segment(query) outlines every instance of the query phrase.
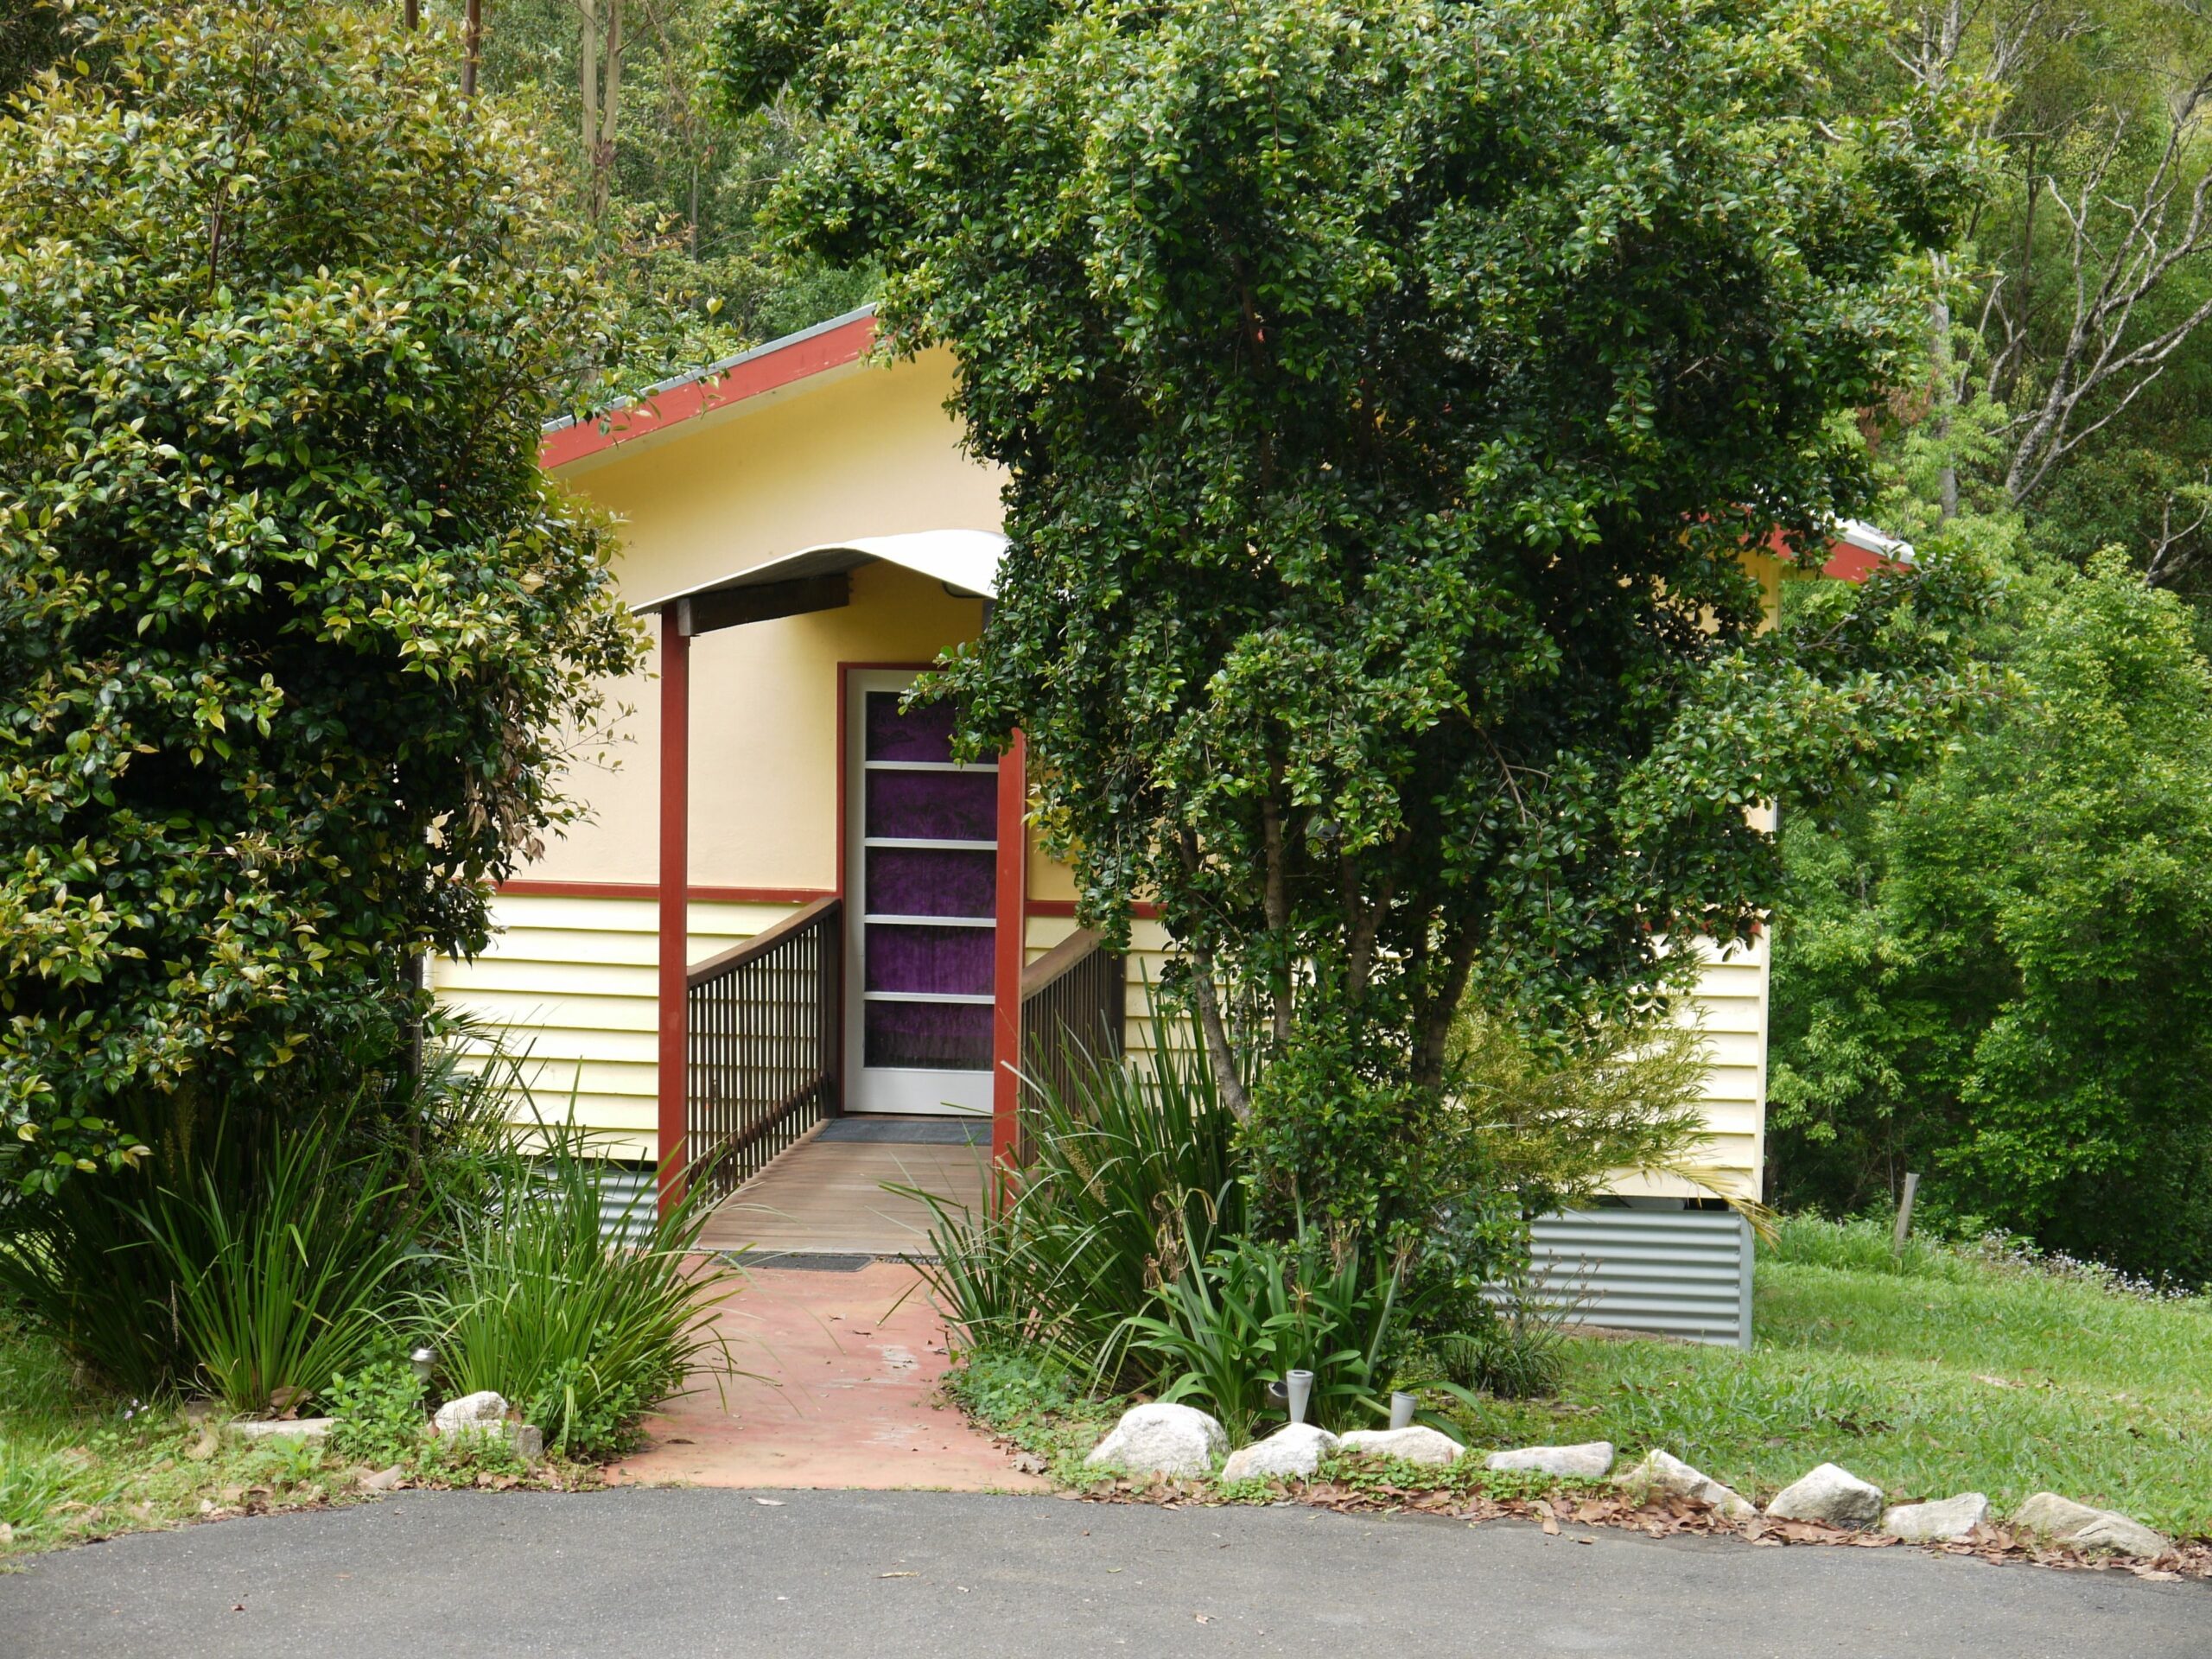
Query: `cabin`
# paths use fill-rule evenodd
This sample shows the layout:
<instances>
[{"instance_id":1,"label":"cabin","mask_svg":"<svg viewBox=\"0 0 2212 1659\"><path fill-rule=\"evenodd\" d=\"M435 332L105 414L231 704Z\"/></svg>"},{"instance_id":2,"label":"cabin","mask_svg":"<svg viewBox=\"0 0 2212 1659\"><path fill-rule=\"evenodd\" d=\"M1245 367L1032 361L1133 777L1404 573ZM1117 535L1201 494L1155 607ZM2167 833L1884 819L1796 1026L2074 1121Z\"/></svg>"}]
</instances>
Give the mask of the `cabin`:
<instances>
[{"instance_id":1,"label":"cabin","mask_svg":"<svg viewBox=\"0 0 2212 1659\"><path fill-rule=\"evenodd\" d=\"M954 765L944 710L901 711L901 694L923 667L982 627L1000 552L1000 475L960 450L948 353L887 365L872 354L874 316L862 309L663 384L602 420L548 428L542 464L620 521L619 588L655 635L648 671L610 690L612 765L577 762L566 783L592 812L496 895L497 938L480 958L432 963L434 989L521 1058L538 1113L572 1116L644 1183L694 1170L719 1201L706 1242L792 1256L846 1258L925 1249L925 1212L886 1182L978 1201L987 1160L1016 1158L1017 1066L1066 1036L1140 1057L1181 1039L1149 1001L1171 942L1145 912L1125 957L1077 928L1070 873L1041 855L1027 829L1021 745L988 765ZM1577 1290L1592 1322L1716 1341L1749 1342L1751 1236L1738 1215L1697 1189L1630 1178L1602 1208L1539 1224L1539 1266ZM1769 969L1764 945L1726 957L1707 949L1697 1012L1709 1043L1707 1161L1743 1198L1761 1193ZM1884 544L1849 530L1837 556L1872 563Z\"/></svg>"}]
</instances>

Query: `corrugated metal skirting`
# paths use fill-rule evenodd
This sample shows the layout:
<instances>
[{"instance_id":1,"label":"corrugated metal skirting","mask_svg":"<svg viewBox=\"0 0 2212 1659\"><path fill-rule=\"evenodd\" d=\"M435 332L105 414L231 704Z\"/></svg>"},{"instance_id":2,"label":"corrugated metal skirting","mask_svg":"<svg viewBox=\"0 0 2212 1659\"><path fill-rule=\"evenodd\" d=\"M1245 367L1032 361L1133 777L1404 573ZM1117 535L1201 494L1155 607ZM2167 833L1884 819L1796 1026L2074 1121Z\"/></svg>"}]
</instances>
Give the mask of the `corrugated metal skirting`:
<instances>
[{"instance_id":1,"label":"corrugated metal skirting","mask_svg":"<svg viewBox=\"0 0 2212 1659\"><path fill-rule=\"evenodd\" d=\"M1749 1348L1752 1334L1753 1236L1747 1223L1733 1211L1605 1208L1563 1213L1539 1219L1533 1225L1532 1272L1536 1284L1550 1295L1574 1302L1576 1322Z\"/></svg>"},{"instance_id":2,"label":"corrugated metal skirting","mask_svg":"<svg viewBox=\"0 0 2212 1659\"><path fill-rule=\"evenodd\" d=\"M645 1243L649 1237L655 1213L657 1168L650 1164L609 1161L603 1170L599 1189L601 1230L608 1239L634 1245Z\"/></svg>"}]
</instances>

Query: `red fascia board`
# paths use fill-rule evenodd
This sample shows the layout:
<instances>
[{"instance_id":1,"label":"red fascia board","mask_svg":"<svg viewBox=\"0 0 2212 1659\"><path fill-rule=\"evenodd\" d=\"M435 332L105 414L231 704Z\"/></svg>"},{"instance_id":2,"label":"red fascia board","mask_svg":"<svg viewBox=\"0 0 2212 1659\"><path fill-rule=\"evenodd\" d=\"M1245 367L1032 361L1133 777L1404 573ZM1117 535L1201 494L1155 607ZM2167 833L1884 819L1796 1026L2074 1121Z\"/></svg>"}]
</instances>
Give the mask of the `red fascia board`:
<instances>
[{"instance_id":1,"label":"red fascia board","mask_svg":"<svg viewBox=\"0 0 2212 1659\"><path fill-rule=\"evenodd\" d=\"M825 331L802 335L781 347L746 359L725 371L657 392L635 404L625 405L593 422L580 422L548 435L541 444L541 466L550 471L677 424L857 360L874 341L874 318L871 314Z\"/></svg>"}]
</instances>

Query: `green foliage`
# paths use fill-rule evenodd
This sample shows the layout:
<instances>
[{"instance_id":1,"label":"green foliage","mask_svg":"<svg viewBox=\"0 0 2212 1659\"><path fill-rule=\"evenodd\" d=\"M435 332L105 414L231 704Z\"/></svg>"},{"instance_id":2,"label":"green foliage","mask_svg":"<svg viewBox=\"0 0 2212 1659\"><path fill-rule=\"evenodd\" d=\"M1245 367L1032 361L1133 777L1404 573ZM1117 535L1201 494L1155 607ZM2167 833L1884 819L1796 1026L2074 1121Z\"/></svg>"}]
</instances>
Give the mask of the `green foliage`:
<instances>
[{"instance_id":1,"label":"green foliage","mask_svg":"<svg viewBox=\"0 0 2212 1659\"><path fill-rule=\"evenodd\" d=\"M1808 814L1784 831L1797 896L1783 914L1774 990L1773 1147L1783 1199L1847 1211L1880 1204L1906 1168L1924 1172L1923 1212L1959 1226L1993 1225L2148 1276L2212 1282L2212 1141L2204 1080L2212 1075L2212 675L2186 608L2107 556L2082 575L2024 582L2007 658L2011 681L1988 719L1890 802L1845 816L1837 835Z\"/></svg>"},{"instance_id":2,"label":"green foliage","mask_svg":"<svg viewBox=\"0 0 2212 1659\"><path fill-rule=\"evenodd\" d=\"M257 1141L219 1125L211 1134L159 1136L162 1154L147 1167L0 1199L0 1293L110 1385L148 1396L182 1385L211 1390L238 1412L259 1413L314 1395L335 1370L351 1367L374 1338L410 1238L389 1156L361 1150L352 1112L307 1110L282 1134Z\"/></svg>"},{"instance_id":3,"label":"green foliage","mask_svg":"<svg viewBox=\"0 0 2212 1659\"><path fill-rule=\"evenodd\" d=\"M1307 1230L1287 1244L1242 1238L1209 1255L1156 1289L1149 1312L1132 1317L1125 1332L1131 1359L1154 1374L1162 1400L1199 1402L1222 1422L1233 1446L1250 1440L1261 1418L1279 1410L1268 1398L1267 1385L1298 1368L1315 1373L1309 1421L1336 1430L1370 1426L1389 1414L1388 1397L1406 1344L1407 1322L1401 1302L1402 1265L1363 1252L1355 1243L1332 1246L1318 1230Z\"/></svg>"},{"instance_id":4,"label":"green foliage","mask_svg":"<svg viewBox=\"0 0 2212 1659\"><path fill-rule=\"evenodd\" d=\"M324 1396L333 1419L329 1437L330 1449L338 1458L380 1468L410 1460L421 1452L429 1423L424 1408L425 1384L404 1357L373 1360L352 1373L334 1376Z\"/></svg>"},{"instance_id":5,"label":"green foliage","mask_svg":"<svg viewBox=\"0 0 2212 1659\"><path fill-rule=\"evenodd\" d=\"M1779 791L1821 793L1910 747L1952 698L1944 616L1973 602L1976 582L1939 568L1867 587L1816 635L1766 632L1744 543L1777 524L1808 543L1866 493L1863 443L1832 416L1879 397L1919 323L1910 256L1941 230L1958 178L1940 109L1855 105L1829 82L1831 63L1872 14L1833 0L1433 5L1417 0L1263 0L1254 5L738 0L719 36L724 90L741 111L776 97L823 112L823 127L772 195L793 244L835 264L878 259L887 271L880 323L897 350L950 345L960 362L955 409L977 454L1007 467L1006 553L992 626L938 681L978 746L1027 733L1049 849L1073 861L1086 918L1118 934L1139 897L1158 897L1227 1095L1242 1108L1230 1024L1249 995L1281 1058L1261 1079L1288 1158L1323 1145L1300 1112L1333 1114L1368 1147L1422 1139L1452 1019L1471 982L1560 1027L1641 1001L1682 965L1666 933L1745 938L1778 891L1779 857L1745 809ZM1371 1190L1385 1224L1416 1230L1417 1173L1363 1161L1332 1210Z\"/></svg>"},{"instance_id":6,"label":"green foliage","mask_svg":"<svg viewBox=\"0 0 2212 1659\"><path fill-rule=\"evenodd\" d=\"M1237 1141L1252 1173L1253 1208L1259 1224L1280 1236L1297 1233L1308 1217L1332 1231L1370 1238L1407 1268L1423 1302L1447 1308L1446 1325L1479 1316L1478 1287L1524 1246L1521 1209L1503 1186L1471 1114L1440 1094L1408 1097L1392 1060L1339 1025L1310 1015L1260 1075Z\"/></svg>"},{"instance_id":7,"label":"green foliage","mask_svg":"<svg viewBox=\"0 0 2212 1659\"><path fill-rule=\"evenodd\" d=\"M22 1178L43 1185L143 1155L125 1123L221 1108L242 1135L287 1066L341 1052L363 1064L397 1046L415 956L482 947L489 884L576 810L557 795L562 760L594 721L601 679L635 666L639 639L613 597L606 526L563 496L537 467L540 419L594 357L600 300L573 267L537 152L496 110L461 105L428 40L404 37L396 13L283 0L274 7L165 6L106 33L100 73L41 83L0 126L0 1121L32 1148Z\"/></svg>"},{"instance_id":8,"label":"green foliage","mask_svg":"<svg viewBox=\"0 0 2212 1659\"><path fill-rule=\"evenodd\" d=\"M602 183L608 202L594 238L620 308L619 386L629 389L851 309L873 296L877 278L873 270L846 270L810 259L779 265L773 237L759 216L768 190L815 130L808 111L786 105L731 122L720 118L704 60L721 0L626 0L618 122ZM588 196L596 159L579 146L581 14L572 0L502 0L489 35L484 83L513 99L569 157L579 200Z\"/></svg>"},{"instance_id":9,"label":"green foliage","mask_svg":"<svg viewBox=\"0 0 2212 1659\"><path fill-rule=\"evenodd\" d=\"M1504 1276L1495 1311L1486 1319L1468 1321L1465 1328L1431 1339L1429 1345L1438 1375L1458 1389L1514 1400L1549 1396L1556 1393L1566 1373L1569 1319L1573 1304L1541 1293L1529 1283L1525 1258Z\"/></svg>"},{"instance_id":10,"label":"green foliage","mask_svg":"<svg viewBox=\"0 0 2212 1659\"><path fill-rule=\"evenodd\" d=\"M1696 1026L1675 1023L1663 1010L1587 1027L1572 1045L1540 1045L1500 1014L1470 1001L1454 1024L1447 1073L1448 1099L1500 1186L1530 1216L1588 1205L1626 1172L1672 1175L1711 1185L1718 1173L1697 1160L1710 1131L1700 1103L1711 1058L1705 1035Z\"/></svg>"},{"instance_id":11,"label":"green foliage","mask_svg":"<svg viewBox=\"0 0 2212 1659\"><path fill-rule=\"evenodd\" d=\"M226 1160L221 1147L181 1190L164 1185L134 1211L172 1292L168 1309L181 1346L196 1363L192 1379L237 1412L260 1413L312 1397L336 1374L354 1367L381 1334L385 1283L398 1268L409 1239L391 1228L395 1189L385 1160L345 1157L346 1122L327 1118L300 1124L246 1156L247 1175L242 1185L215 1172ZM157 1304L141 1312L160 1317Z\"/></svg>"},{"instance_id":12,"label":"green foliage","mask_svg":"<svg viewBox=\"0 0 2212 1659\"><path fill-rule=\"evenodd\" d=\"M686 1264L712 1208L702 1187L657 1216L619 1212L646 1236L635 1246L611 1243L601 1231L602 1208L615 1210L607 1190L611 1167L568 1130L540 1129L538 1147L517 1146L501 1184L501 1199L490 1211L467 1220L435 1288L416 1298L416 1313L433 1332L440 1371L457 1394L494 1389L517 1405L543 1433L547 1447L580 1459L610 1455L631 1443L638 1421L712 1355L729 1357L714 1317L730 1290L714 1287L714 1270L694 1271Z\"/></svg>"},{"instance_id":13,"label":"green foliage","mask_svg":"<svg viewBox=\"0 0 2212 1659\"><path fill-rule=\"evenodd\" d=\"M1071 1090L1041 1080L1026 1085L1019 1108L1033 1160L1016 1179L988 1189L982 1214L971 1214L918 1191L933 1211L930 1262L920 1268L961 1343L974 1349L1034 1345L1071 1369L1095 1369L1128 1320L1147 1310L1154 1287L1248 1230L1245 1198L1232 1151L1234 1121L1222 1102L1211 1068L1198 1058L1168 1050L1149 1065L1077 1064Z\"/></svg>"}]
</instances>

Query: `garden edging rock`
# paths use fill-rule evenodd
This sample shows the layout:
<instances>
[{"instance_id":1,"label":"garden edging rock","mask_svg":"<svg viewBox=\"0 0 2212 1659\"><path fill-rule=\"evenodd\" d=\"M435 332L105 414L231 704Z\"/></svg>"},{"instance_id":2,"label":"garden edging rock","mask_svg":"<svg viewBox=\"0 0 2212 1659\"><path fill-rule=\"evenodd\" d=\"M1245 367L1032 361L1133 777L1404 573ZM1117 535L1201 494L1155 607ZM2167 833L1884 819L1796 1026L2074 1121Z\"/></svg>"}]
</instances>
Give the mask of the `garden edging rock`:
<instances>
[{"instance_id":1,"label":"garden edging rock","mask_svg":"<svg viewBox=\"0 0 2212 1659\"><path fill-rule=\"evenodd\" d=\"M240 1438L258 1440L278 1439L321 1440L327 1436L334 1420L327 1417L283 1420L233 1420L226 1426L228 1432Z\"/></svg>"},{"instance_id":2,"label":"garden edging rock","mask_svg":"<svg viewBox=\"0 0 2212 1659\"><path fill-rule=\"evenodd\" d=\"M1177 1478L1203 1478L1211 1471L1214 1459L1226 1450L1226 1434L1220 1423L1207 1413L1181 1404L1156 1402L1130 1408L1084 1460L1088 1467L1117 1467L1134 1474L1157 1474Z\"/></svg>"},{"instance_id":3,"label":"garden edging rock","mask_svg":"<svg viewBox=\"0 0 2212 1659\"><path fill-rule=\"evenodd\" d=\"M1730 1520L1746 1521L1757 1516L1757 1507L1737 1492L1663 1451L1652 1451L1639 1465L1615 1479L1615 1484L1627 1491L1634 1501L1643 1503L1654 1493L1681 1497L1703 1503Z\"/></svg>"},{"instance_id":4,"label":"garden edging rock","mask_svg":"<svg viewBox=\"0 0 2212 1659\"><path fill-rule=\"evenodd\" d=\"M1338 1437L1313 1425L1291 1423L1262 1440L1233 1452L1220 1473L1224 1482L1268 1478L1309 1478L1316 1472L1321 1456L1338 1448Z\"/></svg>"},{"instance_id":5,"label":"garden edging rock","mask_svg":"<svg viewBox=\"0 0 2212 1659\"><path fill-rule=\"evenodd\" d=\"M1615 1457L1615 1448L1611 1442L1597 1441L1565 1446L1540 1446L1491 1452L1484 1461L1487 1468L1494 1472L1529 1471L1560 1477L1603 1478L1611 1471Z\"/></svg>"},{"instance_id":6,"label":"garden edging rock","mask_svg":"<svg viewBox=\"0 0 2212 1659\"><path fill-rule=\"evenodd\" d=\"M1401 1429L1352 1430L1340 1438L1339 1449L1344 1452L1362 1457L1395 1458L1414 1464L1430 1466L1447 1465L1460 1458L1465 1448L1443 1433L1427 1426L1417 1425Z\"/></svg>"},{"instance_id":7,"label":"garden edging rock","mask_svg":"<svg viewBox=\"0 0 2212 1659\"><path fill-rule=\"evenodd\" d=\"M2056 1543L2086 1551L2105 1551L2133 1557L2156 1557L2172 1547L2165 1536L2120 1512L2096 1509L2047 1491L2032 1495L2013 1516L2015 1529L2044 1537Z\"/></svg>"},{"instance_id":8,"label":"garden edging rock","mask_svg":"<svg viewBox=\"0 0 2212 1659\"><path fill-rule=\"evenodd\" d=\"M471 1432L480 1433L495 1431L505 1423L509 1408L506 1399L494 1391L482 1390L451 1400L438 1408L433 1420L435 1433L442 1438Z\"/></svg>"},{"instance_id":9,"label":"garden edging rock","mask_svg":"<svg viewBox=\"0 0 2212 1659\"><path fill-rule=\"evenodd\" d=\"M1834 1463L1823 1463L1777 1494L1766 1506L1765 1514L1777 1519L1819 1522L1858 1530L1874 1525L1883 1516L1883 1490L1854 1476Z\"/></svg>"},{"instance_id":10,"label":"garden edging rock","mask_svg":"<svg viewBox=\"0 0 2212 1659\"><path fill-rule=\"evenodd\" d=\"M1987 1517L1989 1504L1986 1496L1979 1492L1967 1492L1946 1499L1893 1507L1885 1511L1880 1522L1881 1531L1909 1542L1948 1542L1967 1538Z\"/></svg>"}]
</instances>

